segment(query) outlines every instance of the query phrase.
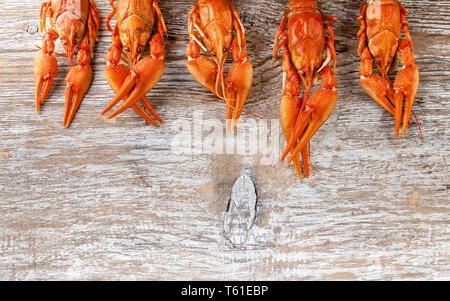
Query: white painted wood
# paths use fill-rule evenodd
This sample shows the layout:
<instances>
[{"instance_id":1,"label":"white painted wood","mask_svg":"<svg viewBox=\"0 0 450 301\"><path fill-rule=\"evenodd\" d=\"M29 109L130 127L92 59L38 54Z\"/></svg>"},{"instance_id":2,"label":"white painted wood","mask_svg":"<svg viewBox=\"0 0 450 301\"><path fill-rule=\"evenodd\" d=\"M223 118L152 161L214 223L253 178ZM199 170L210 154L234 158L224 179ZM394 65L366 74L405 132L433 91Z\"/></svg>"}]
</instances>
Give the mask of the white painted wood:
<instances>
[{"instance_id":1,"label":"white painted wood","mask_svg":"<svg viewBox=\"0 0 450 301\"><path fill-rule=\"evenodd\" d=\"M335 27L338 62L337 78L340 97L333 115L312 140L312 163L314 186L310 180L297 181L294 171L283 164L261 165L259 156L225 155L176 155L171 152L171 139L180 132L174 128L178 120L186 120L193 127L194 112L203 112L203 119L220 119L225 117L225 106L192 79L185 67L185 46L187 42L187 14L195 1L177 0L160 1L170 35L167 44L167 68L161 81L148 96L166 123L161 128L147 127L134 112L127 112L112 122L100 118L99 113L113 96L103 75L104 61L111 39L104 25L99 35L94 64L94 82L70 129L63 129L64 78L68 64L60 59L60 74L40 116L35 116L32 65L42 35L36 33L39 17L39 1L0 1L0 216L0 280L92 279L109 280L175 280L190 279L213 280L391 279L450 279L449 182L449 146L450 50L450 1L405 1L422 81L414 108L422 123L426 143L420 143L417 125L411 126L405 139L393 139L394 120L364 94L358 83L357 29L358 1L318 1L324 13L338 16ZM288 0L236 0L236 7L247 29L248 52L254 65L255 80L246 109L267 119L277 119L281 94L281 63L271 60L272 41ZM248 173L254 183L257 195L256 219L244 246L232 247L223 235L224 218L233 185L242 173ZM109 12L108 1L97 1L103 22Z\"/></svg>"}]
</instances>

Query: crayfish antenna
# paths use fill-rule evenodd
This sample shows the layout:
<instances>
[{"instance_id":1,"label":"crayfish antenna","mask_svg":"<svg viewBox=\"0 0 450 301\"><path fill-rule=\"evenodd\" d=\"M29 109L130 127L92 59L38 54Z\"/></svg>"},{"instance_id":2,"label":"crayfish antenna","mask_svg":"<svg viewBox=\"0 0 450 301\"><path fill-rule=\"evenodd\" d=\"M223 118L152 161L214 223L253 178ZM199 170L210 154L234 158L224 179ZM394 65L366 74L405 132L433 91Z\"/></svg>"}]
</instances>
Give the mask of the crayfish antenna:
<instances>
[{"instance_id":1,"label":"crayfish antenna","mask_svg":"<svg viewBox=\"0 0 450 301\"><path fill-rule=\"evenodd\" d=\"M424 143L424 137L422 132L421 125L418 118L417 117L413 110L411 111L418 125L420 135L422 143Z\"/></svg>"}]
</instances>

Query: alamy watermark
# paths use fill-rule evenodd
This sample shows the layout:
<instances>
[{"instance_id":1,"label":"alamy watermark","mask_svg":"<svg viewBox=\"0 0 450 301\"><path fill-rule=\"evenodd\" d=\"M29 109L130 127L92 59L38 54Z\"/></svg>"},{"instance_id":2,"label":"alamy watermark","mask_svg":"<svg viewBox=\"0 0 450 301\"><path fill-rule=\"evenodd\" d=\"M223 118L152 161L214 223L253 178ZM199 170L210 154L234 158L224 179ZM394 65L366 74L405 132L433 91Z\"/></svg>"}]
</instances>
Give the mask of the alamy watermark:
<instances>
[{"instance_id":1,"label":"alamy watermark","mask_svg":"<svg viewBox=\"0 0 450 301\"><path fill-rule=\"evenodd\" d=\"M176 133L171 142L171 149L174 155L206 155L211 154L257 156L261 165L273 165L278 162L280 155L281 128L279 119L266 120L264 119L254 119L240 120L235 131L227 131L227 120L211 119L203 119L203 115L199 110L193 113L193 120L187 119L180 119L175 121L172 125L172 130Z\"/></svg>"}]
</instances>

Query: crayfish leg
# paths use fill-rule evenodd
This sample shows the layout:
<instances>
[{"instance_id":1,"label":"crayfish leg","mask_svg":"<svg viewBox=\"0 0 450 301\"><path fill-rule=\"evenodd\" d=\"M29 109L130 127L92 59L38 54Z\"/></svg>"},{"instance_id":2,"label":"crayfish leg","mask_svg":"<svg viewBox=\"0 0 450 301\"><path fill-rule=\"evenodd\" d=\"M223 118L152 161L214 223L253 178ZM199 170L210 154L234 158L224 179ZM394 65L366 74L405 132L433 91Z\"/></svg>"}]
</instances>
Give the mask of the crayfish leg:
<instances>
[{"instance_id":1,"label":"crayfish leg","mask_svg":"<svg viewBox=\"0 0 450 301\"><path fill-rule=\"evenodd\" d=\"M40 112L40 107L46 99L49 93L54 82L54 78L58 75L58 64L57 60L53 55L55 46L54 42L57 38L57 34L55 30L50 30L44 35L43 42L43 46L38 52L35 58L34 63L35 92L35 101L36 111L38 115Z\"/></svg>"},{"instance_id":2,"label":"crayfish leg","mask_svg":"<svg viewBox=\"0 0 450 301\"><path fill-rule=\"evenodd\" d=\"M400 44L401 59L405 67L399 71L394 82L396 118L396 128L395 133L398 138L399 132L400 122L403 122L402 137L406 135L407 128L410 123L410 117L419 85L419 72L415 62L414 54L411 48L412 47L409 42L402 40ZM401 109L403 105L403 98L405 102L405 105L403 115Z\"/></svg>"}]
</instances>

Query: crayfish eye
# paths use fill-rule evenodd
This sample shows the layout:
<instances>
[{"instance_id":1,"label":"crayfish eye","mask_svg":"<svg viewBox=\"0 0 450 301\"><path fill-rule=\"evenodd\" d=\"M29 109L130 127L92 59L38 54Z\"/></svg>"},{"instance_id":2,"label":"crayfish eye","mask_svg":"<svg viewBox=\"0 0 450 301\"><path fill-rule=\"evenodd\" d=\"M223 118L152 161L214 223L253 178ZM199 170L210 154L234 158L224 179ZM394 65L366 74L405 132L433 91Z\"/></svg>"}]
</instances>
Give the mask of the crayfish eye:
<instances>
[{"instance_id":1,"label":"crayfish eye","mask_svg":"<svg viewBox=\"0 0 450 301\"><path fill-rule=\"evenodd\" d=\"M128 47L127 46L124 50L127 52L130 52L130 48Z\"/></svg>"},{"instance_id":2,"label":"crayfish eye","mask_svg":"<svg viewBox=\"0 0 450 301\"><path fill-rule=\"evenodd\" d=\"M141 53L142 51L141 47L140 49L139 47L137 50L138 53Z\"/></svg>"}]
</instances>

